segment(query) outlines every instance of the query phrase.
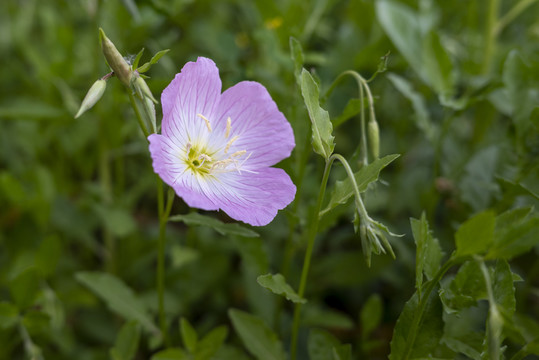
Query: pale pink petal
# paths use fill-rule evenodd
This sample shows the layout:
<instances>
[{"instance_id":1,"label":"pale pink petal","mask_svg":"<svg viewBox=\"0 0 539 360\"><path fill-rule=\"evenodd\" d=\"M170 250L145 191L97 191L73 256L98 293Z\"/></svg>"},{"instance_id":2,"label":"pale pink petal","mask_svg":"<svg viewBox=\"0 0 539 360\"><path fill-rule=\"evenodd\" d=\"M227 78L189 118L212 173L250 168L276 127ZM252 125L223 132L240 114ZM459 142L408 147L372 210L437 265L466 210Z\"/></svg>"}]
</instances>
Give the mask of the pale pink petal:
<instances>
[{"instance_id":1,"label":"pale pink petal","mask_svg":"<svg viewBox=\"0 0 539 360\"><path fill-rule=\"evenodd\" d=\"M209 119L213 119L215 109L218 105L221 94L221 82L218 69L212 60L200 57L196 62L190 62L185 65L180 72L163 92L161 100L163 107L162 134L172 139L178 143L186 144L190 138L206 137L208 132L207 126L204 120L197 115L200 114Z\"/></svg>"},{"instance_id":2,"label":"pale pink petal","mask_svg":"<svg viewBox=\"0 0 539 360\"><path fill-rule=\"evenodd\" d=\"M250 157L248 163L249 168L255 168L273 165L290 156L291 152L295 145L293 131L289 123L279 110L267 91L261 84L255 82L243 81L226 90L222 95L216 116L218 120L216 124L217 132L222 133L226 125L226 120L229 116L231 120L231 129L229 137L239 136L230 148L230 152L246 150Z\"/></svg>"},{"instance_id":3,"label":"pale pink petal","mask_svg":"<svg viewBox=\"0 0 539 360\"><path fill-rule=\"evenodd\" d=\"M237 172L222 174L223 176L219 176L219 182L213 189L215 197L218 198L220 208L232 218L256 226L262 226L267 224L273 220L279 210L283 209L294 200L296 189L289 176L282 169L269 167L261 169L255 174L242 172L241 174Z\"/></svg>"}]
</instances>

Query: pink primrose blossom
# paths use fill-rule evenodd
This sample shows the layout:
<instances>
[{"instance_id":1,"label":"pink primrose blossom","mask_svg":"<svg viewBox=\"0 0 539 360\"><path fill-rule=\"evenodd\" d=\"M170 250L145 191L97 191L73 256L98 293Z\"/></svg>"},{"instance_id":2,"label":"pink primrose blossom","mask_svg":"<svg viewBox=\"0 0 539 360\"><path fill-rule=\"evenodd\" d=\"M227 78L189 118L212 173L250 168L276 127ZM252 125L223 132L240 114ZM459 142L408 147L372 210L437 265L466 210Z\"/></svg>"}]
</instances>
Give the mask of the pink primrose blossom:
<instances>
[{"instance_id":1,"label":"pink primrose blossom","mask_svg":"<svg viewBox=\"0 0 539 360\"><path fill-rule=\"evenodd\" d=\"M243 81L221 93L222 86L218 69L212 60L200 57L196 62L188 62L163 92L161 97L163 110L162 134L153 134L148 137L154 171L191 207L207 210L222 210L232 218L256 226L266 225L273 220L279 210L285 208L295 198L296 188L288 175L282 169L270 167L290 156L295 144L292 128L264 87L257 82Z\"/></svg>"}]
</instances>

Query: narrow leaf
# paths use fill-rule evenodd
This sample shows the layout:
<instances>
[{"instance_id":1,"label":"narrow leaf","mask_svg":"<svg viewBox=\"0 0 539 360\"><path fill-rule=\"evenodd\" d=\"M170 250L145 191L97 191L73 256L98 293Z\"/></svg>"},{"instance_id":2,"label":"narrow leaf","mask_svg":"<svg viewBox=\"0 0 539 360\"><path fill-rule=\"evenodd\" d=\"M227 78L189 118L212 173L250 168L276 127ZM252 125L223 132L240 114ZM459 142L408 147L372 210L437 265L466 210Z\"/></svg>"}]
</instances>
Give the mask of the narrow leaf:
<instances>
[{"instance_id":1,"label":"narrow leaf","mask_svg":"<svg viewBox=\"0 0 539 360\"><path fill-rule=\"evenodd\" d=\"M133 62L132 67L133 69L137 69L139 63L143 53L145 49L143 47L136 56Z\"/></svg>"},{"instance_id":2,"label":"narrow leaf","mask_svg":"<svg viewBox=\"0 0 539 360\"><path fill-rule=\"evenodd\" d=\"M194 353L196 351L198 339L198 336L195 330L189 322L185 318L181 318L180 323L180 330L182 338L184 345L190 353Z\"/></svg>"},{"instance_id":3,"label":"narrow leaf","mask_svg":"<svg viewBox=\"0 0 539 360\"><path fill-rule=\"evenodd\" d=\"M416 245L416 288L420 295L423 278L424 273L429 281L431 279L439 268L442 255L441 248L438 241L432 237L425 214L423 213L420 220L415 219L411 219L411 224L413 235Z\"/></svg>"},{"instance_id":4,"label":"narrow leaf","mask_svg":"<svg viewBox=\"0 0 539 360\"><path fill-rule=\"evenodd\" d=\"M301 92L311 120L312 126L312 145L315 152L327 159L330 157L334 149L334 136L332 136L332 124L330 120L328 112L320 107L319 102L319 88L312 76L307 70L303 69L301 75Z\"/></svg>"},{"instance_id":5,"label":"narrow leaf","mask_svg":"<svg viewBox=\"0 0 539 360\"><path fill-rule=\"evenodd\" d=\"M153 65L157 63L160 59L162 57L171 50L169 49L165 49L167 50L162 50L158 52L152 57L150 61L144 64L136 70L140 74L141 74L148 71L151 67L151 65Z\"/></svg>"},{"instance_id":6,"label":"narrow leaf","mask_svg":"<svg viewBox=\"0 0 539 360\"><path fill-rule=\"evenodd\" d=\"M302 48L300 43L295 37L290 37L289 43L290 49L291 57L294 63L294 72L297 84L301 87L301 72L304 62L304 56Z\"/></svg>"},{"instance_id":7,"label":"narrow leaf","mask_svg":"<svg viewBox=\"0 0 539 360\"><path fill-rule=\"evenodd\" d=\"M214 355L222 346L228 334L228 330L226 326L219 326L208 333L203 339L198 342L196 351L195 356L195 360L210 360Z\"/></svg>"},{"instance_id":8,"label":"narrow leaf","mask_svg":"<svg viewBox=\"0 0 539 360\"><path fill-rule=\"evenodd\" d=\"M359 192L363 192L367 190L368 185L372 182L377 180L381 170L401 155L393 154L374 161L370 164L363 167L357 172L354 175L359 191ZM337 181L333 190L328 204L325 209L320 212L320 216L322 216L335 207L340 204L345 204L354 193L352 182L348 177L344 181Z\"/></svg>"},{"instance_id":9,"label":"narrow leaf","mask_svg":"<svg viewBox=\"0 0 539 360\"><path fill-rule=\"evenodd\" d=\"M258 276L257 281L261 286L269 290L275 294L285 296L289 300L295 303L306 303L306 299L300 297L286 281L283 275L279 274L267 274L265 275Z\"/></svg>"},{"instance_id":10,"label":"narrow leaf","mask_svg":"<svg viewBox=\"0 0 539 360\"><path fill-rule=\"evenodd\" d=\"M139 344L140 336L140 326L137 321L132 320L124 324L121 329L118 335L114 346L111 350L111 358L115 360L129 360L134 359Z\"/></svg>"},{"instance_id":11,"label":"narrow leaf","mask_svg":"<svg viewBox=\"0 0 539 360\"><path fill-rule=\"evenodd\" d=\"M286 358L282 344L277 337L278 336L269 329L262 319L253 315L234 309L229 309L229 316L231 319L234 327L248 351L259 360L283 360Z\"/></svg>"},{"instance_id":12,"label":"narrow leaf","mask_svg":"<svg viewBox=\"0 0 539 360\"><path fill-rule=\"evenodd\" d=\"M119 279L111 274L98 272L78 272L75 276L77 280L87 287L98 296L106 302L110 310L120 315L129 320L136 320L147 330L154 333L159 333L158 329L154 324L146 306L135 294L132 289Z\"/></svg>"},{"instance_id":13,"label":"narrow leaf","mask_svg":"<svg viewBox=\"0 0 539 360\"><path fill-rule=\"evenodd\" d=\"M179 348L168 348L157 353L152 356L151 360L189 360L192 358L187 354L185 352L185 351Z\"/></svg>"},{"instance_id":14,"label":"narrow leaf","mask_svg":"<svg viewBox=\"0 0 539 360\"><path fill-rule=\"evenodd\" d=\"M213 229L222 235L232 235L248 237L257 237L260 235L254 231L235 223L224 223L212 217L199 214L200 213L191 213L186 215L177 215L169 217L169 221L179 221L183 222L187 225L192 226L207 226Z\"/></svg>"},{"instance_id":15,"label":"narrow leaf","mask_svg":"<svg viewBox=\"0 0 539 360\"><path fill-rule=\"evenodd\" d=\"M465 256L483 253L491 246L494 237L495 219L494 213L490 211L486 211L478 214L473 217L460 226L455 235L456 247L457 248L456 253L457 256Z\"/></svg>"}]
</instances>

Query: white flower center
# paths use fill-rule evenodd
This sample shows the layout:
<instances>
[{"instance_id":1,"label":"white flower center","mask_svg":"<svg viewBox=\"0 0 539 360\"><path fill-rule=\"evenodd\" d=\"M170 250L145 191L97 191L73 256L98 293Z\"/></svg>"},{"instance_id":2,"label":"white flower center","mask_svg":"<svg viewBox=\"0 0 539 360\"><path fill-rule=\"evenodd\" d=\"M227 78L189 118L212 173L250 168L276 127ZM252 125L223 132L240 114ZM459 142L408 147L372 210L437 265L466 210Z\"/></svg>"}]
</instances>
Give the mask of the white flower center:
<instances>
[{"instance_id":1,"label":"white flower center","mask_svg":"<svg viewBox=\"0 0 539 360\"><path fill-rule=\"evenodd\" d=\"M229 155L229 151L234 142L238 140L239 134L229 139L231 131L231 120L229 116L227 120L226 128L224 136L226 143L217 140L213 142L224 144L212 149L211 138L216 135L210 134L209 141L204 139L194 140L186 145L184 151L179 157L183 160L187 166L186 171L191 171L192 174L205 176L208 175L214 175L219 173L232 172L236 171L241 174L242 168L252 153L247 154L246 150L235 151ZM196 115L203 120L209 133L213 132L211 125L210 120L200 113ZM252 172L254 171L242 169L245 171Z\"/></svg>"}]
</instances>

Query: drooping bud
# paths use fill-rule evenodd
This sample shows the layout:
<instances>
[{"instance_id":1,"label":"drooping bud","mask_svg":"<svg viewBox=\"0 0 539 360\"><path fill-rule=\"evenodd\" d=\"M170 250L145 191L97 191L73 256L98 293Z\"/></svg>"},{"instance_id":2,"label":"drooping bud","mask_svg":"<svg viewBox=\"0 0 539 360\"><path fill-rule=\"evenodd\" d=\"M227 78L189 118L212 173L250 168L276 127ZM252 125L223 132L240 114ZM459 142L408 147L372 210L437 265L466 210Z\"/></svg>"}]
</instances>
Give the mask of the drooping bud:
<instances>
[{"instance_id":1,"label":"drooping bud","mask_svg":"<svg viewBox=\"0 0 539 360\"><path fill-rule=\"evenodd\" d=\"M110 67L113 71L116 77L122 81L126 86L130 86L132 75L133 77L133 72L130 66L117 49L110 39L109 40L101 28L99 29L100 33L101 45L103 53Z\"/></svg>"},{"instance_id":2,"label":"drooping bud","mask_svg":"<svg viewBox=\"0 0 539 360\"><path fill-rule=\"evenodd\" d=\"M368 137L370 150L372 155L375 160L379 158L380 139L379 136L379 127L377 121L373 119L371 119L368 123Z\"/></svg>"},{"instance_id":3,"label":"drooping bud","mask_svg":"<svg viewBox=\"0 0 539 360\"><path fill-rule=\"evenodd\" d=\"M85 112L94 106L97 102L102 96L106 88L106 80L100 79L93 84L87 93L75 117L76 119L80 116Z\"/></svg>"}]
</instances>

